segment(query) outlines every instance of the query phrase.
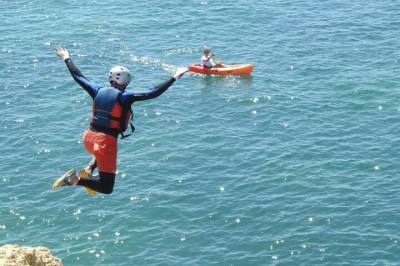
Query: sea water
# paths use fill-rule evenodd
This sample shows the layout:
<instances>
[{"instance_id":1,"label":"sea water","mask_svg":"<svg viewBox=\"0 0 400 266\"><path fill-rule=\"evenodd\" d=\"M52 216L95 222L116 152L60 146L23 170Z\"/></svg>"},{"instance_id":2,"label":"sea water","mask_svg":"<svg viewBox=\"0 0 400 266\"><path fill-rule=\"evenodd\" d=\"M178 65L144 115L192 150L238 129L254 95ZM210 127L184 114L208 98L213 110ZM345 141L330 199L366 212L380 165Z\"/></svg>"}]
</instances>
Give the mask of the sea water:
<instances>
[{"instance_id":1,"label":"sea water","mask_svg":"<svg viewBox=\"0 0 400 266\"><path fill-rule=\"evenodd\" d=\"M399 125L400 105L400 1L314 1L280 1L211 1L100 1L0 0L0 7L0 213L0 244L11 243L29 246L46 246L67 265L400 265ZM58 45L67 46L75 63L90 80L106 86L108 69L118 64L128 67L133 74L131 89L143 91L169 78L177 67L199 62L204 44L209 46L217 58L226 63L252 63L255 67L252 75L240 77L217 77L187 74L158 98L133 104L136 130L133 136L119 142L118 171L113 195L89 197L81 187L68 187L52 192L52 181L71 167L81 168L91 160L81 143L81 133L88 127L92 100L72 79L64 63L57 58L53 50Z\"/></svg>"}]
</instances>

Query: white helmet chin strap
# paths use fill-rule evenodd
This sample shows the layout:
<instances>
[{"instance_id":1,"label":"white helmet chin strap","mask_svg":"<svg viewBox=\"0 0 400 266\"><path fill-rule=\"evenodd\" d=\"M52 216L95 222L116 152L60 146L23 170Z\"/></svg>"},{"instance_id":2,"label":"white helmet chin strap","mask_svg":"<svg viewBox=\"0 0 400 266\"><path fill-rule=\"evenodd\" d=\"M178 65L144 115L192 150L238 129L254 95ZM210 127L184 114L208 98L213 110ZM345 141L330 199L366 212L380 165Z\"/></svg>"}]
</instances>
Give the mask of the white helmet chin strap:
<instances>
[{"instance_id":1,"label":"white helmet chin strap","mask_svg":"<svg viewBox=\"0 0 400 266\"><path fill-rule=\"evenodd\" d=\"M110 85L115 88L121 91L125 90L127 86L128 85L121 85L117 83L114 81L110 81Z\"/></svg>"}]
</instances>

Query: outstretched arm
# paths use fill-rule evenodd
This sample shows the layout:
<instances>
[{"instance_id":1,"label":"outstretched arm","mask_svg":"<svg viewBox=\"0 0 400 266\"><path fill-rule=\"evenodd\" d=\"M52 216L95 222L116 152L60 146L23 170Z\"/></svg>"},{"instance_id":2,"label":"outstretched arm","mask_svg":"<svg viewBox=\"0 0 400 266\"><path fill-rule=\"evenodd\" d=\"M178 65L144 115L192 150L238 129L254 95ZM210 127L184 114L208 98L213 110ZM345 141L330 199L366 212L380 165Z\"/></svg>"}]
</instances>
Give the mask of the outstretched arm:
<instances>
[{"instance_id":1,"label":"outstretched arm","mask_svg":"<svg viewBox=\"0 0 400 266\"><path fill-rule=\"evenodd\" d=\"M55 50L56 54L65 62L71 74L74 79L81 87L87 91L92 98L94 98L97 93L98 89L102 87L97 84L90 82L81 72L75 65L71 59L69 53L67 49L60 47L56 47Z\"/></svg>"},{"instance_id":2,"label":"outstretched arm","mask_svg":"<svg viewBox=\"0 0 400 266\"><path fill-rule=\"evenodd\" d=\"M155 98L159 96L167 90L176 80L174 77L171 77L171 78L153 87L146 92L140 93L132 93L131 99L132 97L132 102L135 101L140 101L147 100Z\"/></svg>"},{"instance_id":3,"label":"outstretched arm","mask_svg":"<svg viewBox=\"0 0 400 266\"><path fill-rule=\"evenodd\" d=\"M142 93L137 93L131 92L133 93L128 94L129 100L132 104L135 101L141 101L155 98L159 96L163 93L178 79L185 73L189 70L185 67L179 67L175 74L169 79L157 85L150 89L146 92Z\"/></svg>"}]
</instances>

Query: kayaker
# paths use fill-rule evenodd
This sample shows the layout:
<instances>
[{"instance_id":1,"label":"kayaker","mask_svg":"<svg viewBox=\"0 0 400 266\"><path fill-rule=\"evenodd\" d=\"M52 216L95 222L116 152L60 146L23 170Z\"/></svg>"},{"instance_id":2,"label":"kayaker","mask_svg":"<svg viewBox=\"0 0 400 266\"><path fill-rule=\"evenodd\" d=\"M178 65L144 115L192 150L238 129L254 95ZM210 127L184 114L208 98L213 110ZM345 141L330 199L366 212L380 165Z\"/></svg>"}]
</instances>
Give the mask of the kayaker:
<instances>
[{"instance_id":1,"label":"kayaker","mask_svg":"<svg viewBox=\"0 0 400 266\"><path fill-rule=\"evenodd\" d=\"M203 67L210 68L218 68L225 67L225 66L222 62L214 60L212 59L213 55L211 51L208 47L205 46L204 49L204 53L201 59L201 64Z\"/></svg>"},{"instance_id":2,"label":"kayaker","mask_svg":"<svg viewBox=\"0 0 400 266\"><path fill-rule=\"evenodd\" d=\"M163 93L178 79L189 69L180 66L173 76L164 82L150 89L146 92L140 93L134 92L130 90L126 90L128 85L131 80L131 74L127 68L120 66L116 66L111 69L109 73L109 80L111 87L103 87L88 80L73 63L67 49L58 46L55 51L61 60L65 62L73 78L93 99L93 110L89 129L85 130L83 134L83 143L89 153L94 157L86 168L78 173L73 169L70 170L56 181L53 185L53 190L62 186L79 185L104 194L111 194L113 190L116 170L117 146L117 139L120 134L124 137L123 133L129 125L132 114L131 106L134 102L152 99L158 97ZM99 177L93 177L92 174L96 167L98 168ZM81 174L82 171L86 172L86 176Z\"/></svg>"}]
</instances>

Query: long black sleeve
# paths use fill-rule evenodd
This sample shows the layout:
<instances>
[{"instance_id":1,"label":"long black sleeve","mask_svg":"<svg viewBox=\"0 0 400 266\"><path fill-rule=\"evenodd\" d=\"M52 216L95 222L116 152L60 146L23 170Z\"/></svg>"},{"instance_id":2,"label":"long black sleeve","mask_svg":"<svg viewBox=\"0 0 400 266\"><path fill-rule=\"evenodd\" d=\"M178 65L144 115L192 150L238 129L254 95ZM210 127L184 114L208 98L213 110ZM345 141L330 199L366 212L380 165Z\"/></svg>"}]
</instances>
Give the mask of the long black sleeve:
<instances>
[{"instance_id":1,"label":"long black sleeve","mask_svg":"<svg viewBox=\"0 0 400 266\"><path fill-rule=\"evenodd\" d=\"M140 93L132 93L131 98L132 102L136 101L140 101L147 100L155 98L159 96L167 90L176 80L174 77L171 77L170 79L155 86L148 91L150 92Z\"/></svg>"},{"instance_id":2,"label":"long black sleeve","mask_svg":"<svg viewBox=\"0 0 400 266\"><path fill-rule=\"evenodd\" d=\"M81 72L76 66L70 58L69 58L65 60L65 62L71 74L74 79L82 88L86 90L91 97L94 98L97 92L97 91L101 86L95 83L89 81Z\"/></svg>"}]
</instances>

